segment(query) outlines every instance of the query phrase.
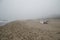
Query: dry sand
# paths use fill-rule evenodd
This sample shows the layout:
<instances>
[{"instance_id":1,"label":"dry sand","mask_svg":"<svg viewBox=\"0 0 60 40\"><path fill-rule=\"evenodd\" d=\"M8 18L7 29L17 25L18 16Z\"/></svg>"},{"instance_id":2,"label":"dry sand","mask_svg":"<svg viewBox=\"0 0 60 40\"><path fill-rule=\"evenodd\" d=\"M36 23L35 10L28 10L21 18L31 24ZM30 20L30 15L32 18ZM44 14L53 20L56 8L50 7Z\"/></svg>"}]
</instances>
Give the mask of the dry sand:
<instances>
[{"instance_id":1,"label":"dry sand","mask_svg":"<svg viewBox=\"0 0 60 40\"><path fill-rule=\"evenodd\" d=\"M21 21L19 20L11 22L1 27L0 28L0 40L60 40L60 19L56 20L54 19L50 20L49 18L48 24L41 24L40 25L39 20L29 20Z\"/></svg>"}]
</instances>

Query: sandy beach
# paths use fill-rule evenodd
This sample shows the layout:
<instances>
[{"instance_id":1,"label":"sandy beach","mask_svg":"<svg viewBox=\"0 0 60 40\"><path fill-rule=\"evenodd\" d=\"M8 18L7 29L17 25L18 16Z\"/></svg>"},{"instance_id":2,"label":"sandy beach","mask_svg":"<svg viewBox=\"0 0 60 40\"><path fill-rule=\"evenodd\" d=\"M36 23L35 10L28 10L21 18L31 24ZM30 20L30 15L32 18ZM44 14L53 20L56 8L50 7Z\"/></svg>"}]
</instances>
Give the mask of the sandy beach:
<instances>
[{"instance_id":1,"label":"sandy beach","mask_svg":"<svg viewBox=\"0 0 60 40\"><path fill-rule=\"evenodd\" d=\"M49 19L48 22L48 24L42 24L41 25L40 20L28 20L22 21L18 20L11 22L10 22L5 25L0 27L0 40L60 40L60 19L55 19L57 20L53 19Z\"/></svg>"}]
</instances>

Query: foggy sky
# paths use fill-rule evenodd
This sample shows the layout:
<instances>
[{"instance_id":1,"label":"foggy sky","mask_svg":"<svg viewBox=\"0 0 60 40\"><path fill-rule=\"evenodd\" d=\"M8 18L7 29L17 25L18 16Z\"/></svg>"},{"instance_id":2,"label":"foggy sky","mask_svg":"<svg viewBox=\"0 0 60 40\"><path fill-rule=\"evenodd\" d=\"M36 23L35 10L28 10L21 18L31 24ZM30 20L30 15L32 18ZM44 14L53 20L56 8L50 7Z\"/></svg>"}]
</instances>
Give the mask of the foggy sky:
<instances>
[{"instance_id":1,"label":"foggy sky","mask_svg":"<svg viewBox=\"0 0 60 40\"><path fill-rule=\"evenodd\" d=\"M0 20L7 20L20 19L31 19L42 18L46 18L51 17L55 15L56 17L56 15L60 15L60 0L0 0Z\"/></svg>"}]
</instances>

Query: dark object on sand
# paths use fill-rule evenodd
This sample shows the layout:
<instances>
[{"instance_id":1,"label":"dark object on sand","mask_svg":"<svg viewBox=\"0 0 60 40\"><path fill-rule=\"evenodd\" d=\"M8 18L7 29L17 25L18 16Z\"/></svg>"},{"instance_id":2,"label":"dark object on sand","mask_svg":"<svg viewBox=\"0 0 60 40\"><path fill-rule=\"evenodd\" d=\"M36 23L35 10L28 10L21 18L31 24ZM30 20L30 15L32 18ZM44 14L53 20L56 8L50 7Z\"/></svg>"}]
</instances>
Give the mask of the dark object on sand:
<instances>
[{"instance_id":1,"label":"dark object on sand","mask_svg":"<svg viewBox=\"0 0 60 40\"><path fill-rule=\"evenodd\" d=\"M47 20L43 20L39 22L42 24L48 24L48 21Z\"/></svg>"}]
</instances>

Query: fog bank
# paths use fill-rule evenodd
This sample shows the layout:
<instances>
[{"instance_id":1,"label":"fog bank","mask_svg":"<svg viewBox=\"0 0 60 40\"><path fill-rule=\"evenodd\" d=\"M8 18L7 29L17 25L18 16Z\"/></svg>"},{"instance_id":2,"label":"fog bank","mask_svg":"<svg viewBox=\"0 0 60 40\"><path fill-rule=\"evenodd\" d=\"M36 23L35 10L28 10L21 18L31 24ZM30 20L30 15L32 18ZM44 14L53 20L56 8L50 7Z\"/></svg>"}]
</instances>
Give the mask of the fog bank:
<instances>
[{"instance_id":1,"label":"fog bank","mask_svg":"<svg viewBox=\"0 0 60 40\"><path fill-rule=\"evenodd\" d=\"M9 20L22 19L31 19L44 18L55 17L59 15L60 15L60 0L0 0L0 20Z\"/></svg>"}]
</instances>

